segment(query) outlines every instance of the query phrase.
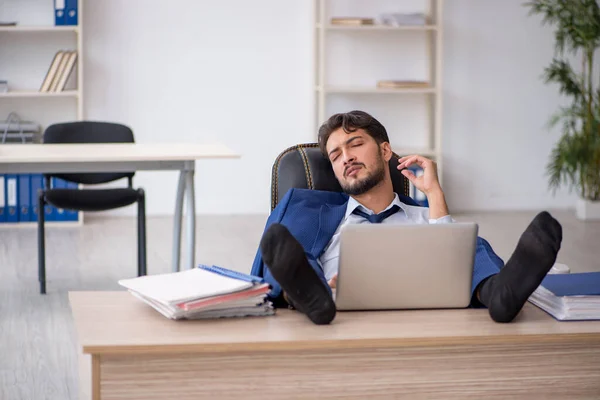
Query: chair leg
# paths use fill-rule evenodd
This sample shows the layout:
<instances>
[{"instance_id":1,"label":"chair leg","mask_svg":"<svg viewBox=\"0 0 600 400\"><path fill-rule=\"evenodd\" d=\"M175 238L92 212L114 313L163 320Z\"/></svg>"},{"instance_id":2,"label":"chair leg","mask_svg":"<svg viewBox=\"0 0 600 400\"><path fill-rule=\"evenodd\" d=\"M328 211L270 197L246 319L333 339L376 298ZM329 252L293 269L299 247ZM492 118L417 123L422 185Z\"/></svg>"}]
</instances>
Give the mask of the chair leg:
<instances>
[{"instance_id":1,"label":"chair leg","mask_svg":"<svg viewBox=\"0 0 600 400\"><path fill-rule=\"evenodd\" d=\"M138 199L138 276L142 276L147 274L146 261L146 257L147 253L146 248L146 224L145 201L145 194L143 189L138 189L139 198Z\"/></svg>"},{"instance_id":2,"label":"chair leg","mask_svg":"<svg viewBox=\"0 0 600 400\"><path fill-rule=\"evenodd\" d=\"M45 261L45 204L44 193L41 189L38 192L38 277L40 288L40 294L46 294L46 284Z\"/></svg>"}]
</instances>

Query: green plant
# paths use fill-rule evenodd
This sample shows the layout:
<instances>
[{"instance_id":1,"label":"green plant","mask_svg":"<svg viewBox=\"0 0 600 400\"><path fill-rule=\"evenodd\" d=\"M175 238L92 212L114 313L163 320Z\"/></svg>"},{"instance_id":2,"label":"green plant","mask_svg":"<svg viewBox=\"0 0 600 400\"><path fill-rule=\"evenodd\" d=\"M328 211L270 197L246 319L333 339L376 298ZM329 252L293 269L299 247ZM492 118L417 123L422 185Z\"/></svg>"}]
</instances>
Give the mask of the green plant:
<instances>
[{"instance_id":1,"label":"green plant","mask_svg":"<svg viewBox=\"0 0 600 400\"><path fill-rule=\"evenodd\" d=\"M582 198L594 201L600 200L600 87L594 81L594 52L600 45L600 10L596 0L533 0L524 4L530 8L529 15L539 14L543 16L543 24L555 25L555 55L550 65L545 68L543 76L546 83L555 83L559 85L560 93L571 99L569 106L563 107L549 120L549 128L562 124L562 136L553 149L547 167L547 173L549 177L549 185L554 191L562 184L569 184L569 190L575 188ZM581 67L575 70L571 65L571 60L581 60Z\"/></svg>"}]
</instances>

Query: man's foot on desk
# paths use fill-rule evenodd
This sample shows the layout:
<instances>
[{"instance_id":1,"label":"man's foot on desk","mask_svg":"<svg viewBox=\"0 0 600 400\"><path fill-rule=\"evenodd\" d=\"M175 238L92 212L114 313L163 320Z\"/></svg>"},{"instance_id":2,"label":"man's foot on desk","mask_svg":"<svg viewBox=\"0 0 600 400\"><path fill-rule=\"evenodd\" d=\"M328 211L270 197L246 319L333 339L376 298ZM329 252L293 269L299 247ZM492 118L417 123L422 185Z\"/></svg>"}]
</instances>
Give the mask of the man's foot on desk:
<instances>
[{"instance_id":1,"label":"man's foot on desk","mask_svg":"<svg viewBox=\"0 0 600 400\"><path fill-rule=\"evenodd\" d=\"M286 227L280 224L273 224L267 230L261 240L260 247L263 259L275 279L281 286L285 294L297 310L307 315L310 320L316 324L328 324L334 319L336 312L335 304L328 290L308 262L304 250L301 245L291 234Z\"/></svg>"},{"instance_id":2,"label":"man's foot on desk","mask_svg":"<svg viewBox=\"0 0 600 400\"><path fill-rule=\"evenodd\" d=\"M544 211L538 214L522 234L515 250L506 264L499 273L489 278L482 284L479 296L482 303L488 307L490 315L495 322L510 322L516 317L531 294L535 291L554 264L562 242L562 226L549 213Z\"/></svg>"}]
</instances>

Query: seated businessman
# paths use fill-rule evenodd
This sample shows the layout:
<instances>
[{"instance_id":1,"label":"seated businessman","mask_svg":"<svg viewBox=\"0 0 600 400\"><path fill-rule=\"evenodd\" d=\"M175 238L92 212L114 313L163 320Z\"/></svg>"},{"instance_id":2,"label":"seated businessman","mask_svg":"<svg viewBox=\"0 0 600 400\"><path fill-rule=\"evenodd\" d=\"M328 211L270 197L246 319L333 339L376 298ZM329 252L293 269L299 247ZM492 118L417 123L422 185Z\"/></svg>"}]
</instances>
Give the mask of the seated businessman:
<instances>
[{"instance_id":1,"label":"seated businessman","mask_svg":"<svg viewBox=\"0 0 600 400\"><path fill-rule=\"evenodd\" d=\"M318 136L319 146L324 156L328 158L344 193L297 189L291 189L279 203L269 217L252 269L253 274L264 277L272 286L270 296L276 305L288 303L317 324L328 324L335 318L336 309L332 294L338 272L340 231L347 224L375 223L398 224L416 223L425 224L453 223L438 179L435 163L425 157L413 155L400 158L397 167L405 177L427 196L429 207L420 207L411 199L394 192L388 163L393 155L386 130L383 125L370 115L360 110L334 115L320 127ZM506 264L496 255L487 241L478 236L472 282L472 307L488 307L491 318L498 322L510 322L516 317L531 294L539 285L555 262L562 240L562 226L545 210L537 215L522 234L514 251ZM422 176L417 177L405 167L418 164L424 171Z\"/></svg>"}]
</instances>

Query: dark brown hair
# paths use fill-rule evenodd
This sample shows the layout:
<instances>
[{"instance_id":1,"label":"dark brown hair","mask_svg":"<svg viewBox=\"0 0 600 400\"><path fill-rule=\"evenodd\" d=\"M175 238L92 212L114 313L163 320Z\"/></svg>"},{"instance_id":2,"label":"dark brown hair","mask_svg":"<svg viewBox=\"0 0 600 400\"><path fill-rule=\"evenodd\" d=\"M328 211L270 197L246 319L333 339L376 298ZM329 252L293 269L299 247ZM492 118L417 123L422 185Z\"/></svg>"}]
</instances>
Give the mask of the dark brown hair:
<instances>
[{"instance_id":1,"label":"dark brown hair","mask_svg":"<svg viewBox=\"0 0 600 400\"><path fill-rule=\"evenodd\" d=\"M329 138L332 133L341 127L347 133L354 132L359 129L363 129L379 144L385 142L389 142L388 134L384 126L377 120L369 114L363 111L355 110L345 113L341 113L335 114L322 124L318 132L318 141L319 147L323 155L327 157L326 145Z\"/></svg>"}]
</instances>

